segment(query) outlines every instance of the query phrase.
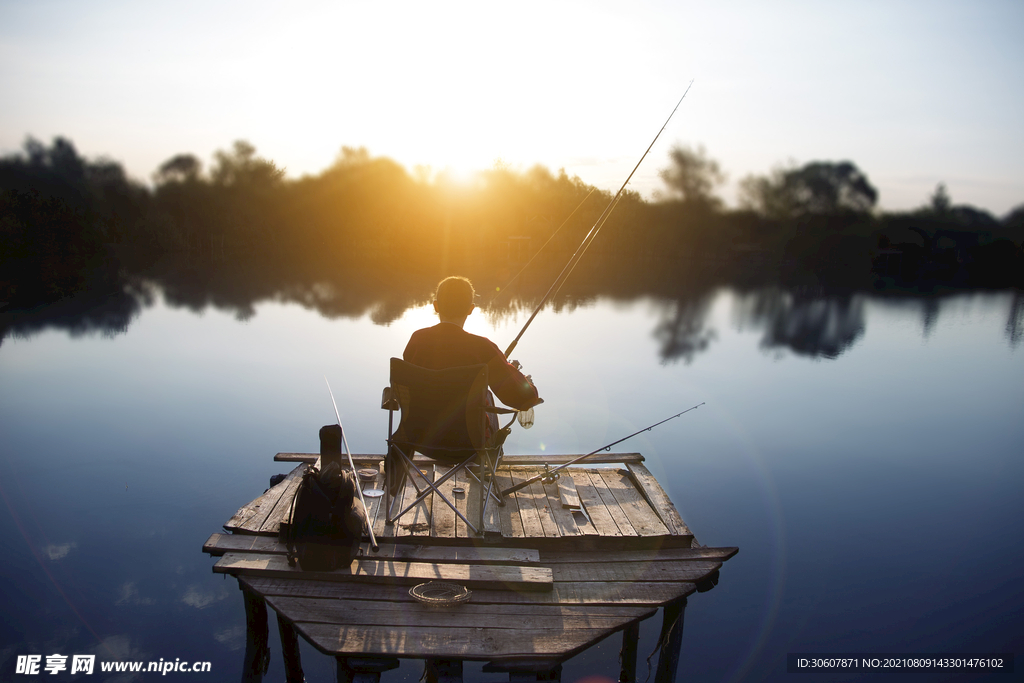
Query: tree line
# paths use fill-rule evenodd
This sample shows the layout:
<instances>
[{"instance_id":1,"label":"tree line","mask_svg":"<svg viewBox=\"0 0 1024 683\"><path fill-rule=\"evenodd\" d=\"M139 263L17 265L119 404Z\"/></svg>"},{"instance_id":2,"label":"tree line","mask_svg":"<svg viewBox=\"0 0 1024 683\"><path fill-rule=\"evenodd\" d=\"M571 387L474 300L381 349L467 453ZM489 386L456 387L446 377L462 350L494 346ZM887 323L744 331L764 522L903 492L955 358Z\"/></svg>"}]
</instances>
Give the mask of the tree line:
<instances>
[{"instance_id":1,"label":"tree line","mask_svg":"<svg viewBox=\"0 0 1024 683\"><path fill-rule=\"evenodd\" d=\"M200 305L215 286L242 300L294 291L297 298L312 297L309 283L335 280L339 270L368 274L345 285L372 287L372 277L405 278L426 282L453 270L483 272L499 286L539 251L538 269L564 263L612 197L567 174L538 166L520 172L498 164L464 184L419 168L411 173L391 159L371 156L364 148L343 148L332 165L319 174L293 179L244 140L215 153L208 168L193 154L176 155L159 166L149 187L130 178L116 161L83 159L70 141L57 137L49 146L30 139L20 152L0 158L0 300L22 306L58 300L86 291L122 291L138 274L161 283L184 302ZM665 190L651 202L627 190L589 252L582 277L599 289L602 281L646 283L709 274L736 283L752 278L813 279L821 284L851 287L891 285L1018 286L1023 284L1024 205L1000 219L979 208L953 204L943 185L916 211L877 212L877 191L852 161L816 161L742 179L739 208L727 208L716 194L726 175L702 148L676 146L661 173Z\"/></svg>"}]
</instances>

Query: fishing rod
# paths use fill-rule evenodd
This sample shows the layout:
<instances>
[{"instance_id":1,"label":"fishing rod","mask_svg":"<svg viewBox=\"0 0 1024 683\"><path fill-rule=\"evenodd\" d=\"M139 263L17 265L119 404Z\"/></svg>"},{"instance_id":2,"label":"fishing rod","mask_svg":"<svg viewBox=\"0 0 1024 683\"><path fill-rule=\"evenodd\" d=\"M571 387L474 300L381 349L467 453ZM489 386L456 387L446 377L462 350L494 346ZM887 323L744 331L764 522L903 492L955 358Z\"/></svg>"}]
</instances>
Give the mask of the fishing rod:
<instances>
[{"instance_id":1,"label":"fishing rod","mask_svg":"<svg viewBox=\"0 0 1024 683\"><path fill-rule=\"evenodd\" d=\"M655 427L705 405L703 402L651 425L618 440L601 447L589 453L573 459L555 468L549 468L546 464L544 472L500 492L502 497L522 489L535 482L543 480L547 483L553 482L558 476L559 471L603 451L609 450L611 447L642 433L651 430Z\"/></svg>"},{"instance_id":2,"label":"fishing rod","mask_svg":"<svg viewBox=\"0 0 1024 683\"><path fill-rule=\"evenodd\" d=\"M505 351L505 358L509 357L523 335L550 297L559 290L607 220L627 185L647 155L666 127L692 86L692 79L688 86L661 128L622 185L606 207L569 260L529 318L519 333Z\"/></svg>"},{"instance_id":3,"label":"fishing rod","mask_svg":"<svg viewBox=\"0 0 1024 683\"><path fill-rule=\"evenodd\" d=\"M375 538L370 521L368 517L368 511L359 482L359 477L349 448L336 402L328 380L325 375L325 381L327 384L336 415L339 427L342 433L342 443L346 452L355 481L354 484L364 511L364 519L370 540L373 552L379 551L379 546Z\"/></svg>"}]
</instances>

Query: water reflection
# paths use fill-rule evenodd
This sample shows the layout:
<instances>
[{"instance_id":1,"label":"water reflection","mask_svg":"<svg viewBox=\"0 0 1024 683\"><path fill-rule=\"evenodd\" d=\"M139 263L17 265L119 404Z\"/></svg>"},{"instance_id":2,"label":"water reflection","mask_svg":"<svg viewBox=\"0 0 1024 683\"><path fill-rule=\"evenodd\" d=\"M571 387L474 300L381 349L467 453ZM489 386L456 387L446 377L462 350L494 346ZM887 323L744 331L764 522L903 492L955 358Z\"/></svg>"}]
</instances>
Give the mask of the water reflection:
<instances>
[{"instance_id":1,"label":"water reflection","mask_svg":"<svg viewBox=\"0 0 1024 683\"><path fill-rule=\"evenodd\" d=\"M8 308L0 311L0 346L7 337L29 337L50 329L66 330L73 338L95 333L105 336L114 336L126 332L130 323L148 306L155 300L152 286L123 284L109 290L87 291L53 303L28 309Z\"/></svg>"},{"instance_id":2,"label":"water reflection","mask_svg":"<svg viewBox=\"0 0 1024 683\"><path fill-rule=\"evenodd\" d=\"M763 327L762 349L787 349L798 355L834 359L851 347L865 332L864 298L860 295L847 293L837 295L815 292L770 289L739 298L736 312L741 327Z\"/></svg>"},{"instance_id":3,"label":"water reflection","mask_svg":"<svg viewBox=\"0 0 1024 683\"><path fill-rule=\"evenodd\" d=\"M603 277L596 271L570 283L555 303L571 317L545 312L531 344L544 350L568 340L580 343L573 354L540 353L528 359L552 398L532 431L516 433L523 450L557 452L604 443L664 416L659 405L708 399L694 420L644 434L629 445L644 454L702 544L738 544L743 550L718 589L698 597L703 623L683 638L695 680L729 680L730 670L771 671L792 643L817 651L911 649L923 641L939 652L978 646L1011 648L1019 596L1020 535L1009 521L1020 518L1021 387L1016 345L1024 334L1024 297L1019 293L954 297L893 296L758 282L746 286L654 273L649 282ZM434 275L349 270L337 277L311 274L308 285L268 265L266 280L214 293L178 274L93 300L54 306L4 318L6 334L30 335L52 327L92 334L134 332L115 341L51 339L0 348L5 399L0 410L0 479L11 515L0 540L10 555L0 572L8 605L0 645L7 653L96 651L103 659L155 660L170 655L213 661L217 674L239 670L245 617L236 587L213 574L198 545L237 507L265 489L268 476L287 469L270 461L273 451L316 449L316 429L331 418L321 375L346 376L342 409L356 450L379 449L386 425L377 400L389 350L399 352L420 318L407 311L428 298ZM539 274L519 284L483 312L489 321L522 320L549 284ZM956 519L956 534L982 549L990 584L970 583L976 565L948 552L948 527L935 520ZM777 351L839 361L773 363L756 346ZM593 652L587 652L568 681L607 670ZM864 582L878 573L878 553L899 558L884 581ZM333 677L333 662L311 654L308 664ZM173 286L176 312L152 293ZM268 680L285 678L276 649ZM949 585L966 586L967 595L942 601ZM501 284L472 272L482 293ZM238 316L251 308L257 315L244 326L222 311ZM928 314L934 329L927 345L919 343ZM298 302L310 312L263 302ZM911 619L925 628L888 629ZM966 400L948 401L950 385Z\"/></svg>"},{"instance_id":4,"label":"water reflection","mask_svg":"<svg viewBox=\"0 0 1024 683\"><path fill-rule=\"evenodd\" d=\"M665 304L662 316L653 333L661 344L660 353L663 362L682 360L689 364L698 353L705 351L716 336L715 330L707 327L708 314L714 297L712 292L705 292L701 296L691 299L679 299Z\"/></svg>"},{"instance_id":5,"label":"water reflection","mask_svg":"<svg viewBox=\"0 0 1024 683\"><path fill-rule=\"evenodd\" d=\"M1010 304L1008 318L1006 325L1006 334L1011 346L1016 347L1024 337L1024 292L1016 291Z\"/></svg>"},{"instance_id":6,"label":"water reflection","mask_svg":"<svg viewBox=\"0 0 1024 683\"><path fill-rule=\"evenodd\" d=\"M73 336L94 333L110 336L123 333L143 309L153 304L155 291L161 291L167 306L200 312L209 307L231 312L240 322L251 319L261 301L294 302L329 319L368 317L374 324L387 326L401 318L408 309L428 302L439 273L405 270L387 262L348 265L325 272L296 271L284 263L198 259L188 254L137 268L138 274L102 291L91 291L47 305L26 309L8 308L0 312L0 342L9 335L27 337L49 329L65 330ZM865 332L865 302L872 297L884 297L918 309L924 338L934 330L946 297L887 291L831 291L818 285L785 285L763 275L744 280L733 312L737 326L762 330L761 348L808 357L834 359L853 347ZM689 363L713 345L718 335L709 322L712 304L720 290L738 287L708 272L690 271L683 276L673 270L673 264L655 264L642 275L609 272L603 268L580 268L548 305L557 313L568 313L606 299L624 303L653 298L661 312L651 334L658 340L660 361ZM540 263L508 289L503 286L511 270L467 266L459 270L476 282L484 315L492 326L519 317L541 301L560 264ZM1024 340L1024 294L1018 291L1009 300L1005 334L1012 347Z\"/></svg>"}]
</instances>

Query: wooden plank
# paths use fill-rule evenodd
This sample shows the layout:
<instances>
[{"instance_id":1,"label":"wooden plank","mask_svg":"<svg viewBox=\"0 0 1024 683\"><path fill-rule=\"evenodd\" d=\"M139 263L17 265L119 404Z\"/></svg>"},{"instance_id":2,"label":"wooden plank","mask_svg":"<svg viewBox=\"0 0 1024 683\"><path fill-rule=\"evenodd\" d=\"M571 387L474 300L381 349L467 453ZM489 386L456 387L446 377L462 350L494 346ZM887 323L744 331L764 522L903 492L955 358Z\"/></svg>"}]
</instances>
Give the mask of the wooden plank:
<instances>
[{"instance_id":1,"label":"wooden plank","mask_svg":"<svg viewBox=\"0 0 1024 683\"><path fill-rule=\"evenodd\" d=\"M580 532L578 528L573 514L562 506L560 494L560 487L557 481L549 484L541 484L547 496L547 508L554 523L555 523L559 536L568 537L580 535Z\"/></svg>"},{"instance_id":2,"label":"wooden plank","mask_svg":"<svg viewBox=\"0 0 1024 683\"><path fill-rule=\"evenodd\" d=\"M421 626L439 626L510 629L557 628L571 629L586 628L619 628L652 612L649 606L521 605L473 604L472 600L453 609L443 609L419 603L402 603L365 600L334 600L319 598L276 596L267 598L268 604L290 621L344 625L374 625L401 628Z\"/></svg>"},{"instance_id":3,"label":"wooden plank","mask_svg":"<svg viewBox=\"0 0 1024 683\"><path fill-rule=\"evenodd\" d=\"M287 479L283 483L288 483L278 501L262 523L258 533L278 535L283 521L288 526L291 522L292 503L301 483L301 476Z\"/></svg>"},{"instance_id":4,"label":"wooden plank","mask_svg":"<svg viewBox=\"0 0 1024 683\"><path fill-rule=\"evenodd\" d=\"M681 517L678 511L661 486L644 464L636 463L629 463L625 465L633 479L637 488L668 529L671 534L675 535L694 536Z\"/></svg>"},{"instance_id":5,"label":"wooden plank","mask_svg":"<svg viewBox=\"0 0 1024 683\"><path fill-rule=\"evenodd\" d=\"M616 526L624 536L636 536L641 535L634 528L625 512L621 508L613 493L610 489L608 483L601 474L602 469L591 469L583 471L590 479L594 488Z\"/></svg>"},{"instance_id":6,"label":"wooden plank","mask_svg":"<svg viewBox=\"0 0 1024 683\"><path fill-rule=\"evenodd\" d=\"M373 552L368 543L363 543L360 548L360 555L368 559L396 559L405 561L454 563L461 564L538 564L540 557L539 550L525 548L507 548L488 546L453 546L401 544L379 544L379 552ZM287 551L286 545L273 537L233 534L220 534L214 533L204 544L203 551L214 556L220 556L228 552L284 555Z\"/></svg>"},{"instance_id":7,"label":"wooden plank","mask_svg":"<svg viewBox=\"0 0 1024 683\"><path fill-rule=\"evenodd\" d=\"M258 497L237 510L227 522L223 526L224 529L231 531L238 529L249 519L259 512L260 508L265 504L269 504L279 496L280 492L273 489L277 487L271 487ZM303 469L301 465L296 469ZM282 482L276 486L282 486Z\"/></svg>"},{"instance_id":8,"label":"wooden plank","mask_svg":"<svg viewBox=\"0 0 1024 683\"><path fill-rule=\"evenodd\" d=\"M499 483L496 477L485 479L483 490L484 506L483 527L484 535L491 538L496 538L502 536L500 518L501 505L495 497L487 493L488 484L492 494L500 494Z\"/></svg>"},{"instance_id":9,"label":"wooden plank","mask_svg":"<svg viewBox=\"0 0 1024 683\"><path fill-rule=\"evenodd\" d=\"M259 536L244 534L225 534L213 533L204 544L203 551L213 556L220 556L227 552L246 552L276 554L285 554L286 546L275 537Z\"/></svg>"},{"instance_id":10,"label":"wooden plank","mask_svg":"<svg viewBox=\"0 0 1024 683\"><path fill-rule=\"evenodd\" d=\"M482 500L483 488L480 482L466 470L462 470L458 475L459 483L465 490L465 494L459 497L459 507L470 521L479 533L473 533L460 518L457 522L457 536L470 538L481 536L483 531L482 524Z\"/></svg>"},{"instance_id":11,"label":"wooden plank","mask_svg":"<svg viewBox=\"0 0 1024 683\"><path fill-rule=\"evenodd\" d=\"M374 528L376 535L377 516L383 517L384 513L382 503L384 496L372 497L365 496L365 491L372 489L383 490L383 475L379 472L373 482L360 482L364 494L364 498L366 505L368 523Z\"/></svg>"},{"instance_id":12,"label":"wooden plank","mask_svg":"<svg viewBox=\"0 0 1024 683\"><path fill-rule=\"evenodd\" d=\"M532 455L503 455L503 464L507 466L542 465L547 464L553 466L561 465L580 457L582 454L554 454ZM582 464L602 464L644 462L644 457L638 453L618 453L602 452L587 458Z\"/></svg>"},{"instance_id":13,"label":"wooden plank","mask_svg":"<svg viewBox=\"0 0 1024 683\"><path fill-rule=\"evenodd\" d=\"M566 509L572 516L578 530L578 534L582 536L597 537L601 535L586 514L580 510L571 511Z\"/></svg>"},{"instance_id":14,"label":"wooden plank","mask_svg":"<svg viewBox=\"0 0 1024 683\"><path fill-rule=\"evenodd\" d=\"M381 543L378 552L373 552L368 543L360 545L360 555L368 559L397 559L407 561L456 563L461 564L535 564L539 562L539 553L536 549L518 548L426 545ZM233 534L215 534L204 543L203 551L214 556L220 556L228 552L235 552L285 555L287 546L274 537Z\"/></svg>"},{"instance_id":15,"label":"wooden plank","mask_svg":"<svg viewBox=\"0 0 1024 683\"><path fill-rule=\"evenodd\" d=\"M524 538L522 519L516 494L505 496L505 506L499 509L499 521L502 537ZM503 491L513 485L513 481L506 468L498 471L496 483Z\"/></svg>"},{"instance_id":16,"label":"wooden plank","mask_svg":"<svg viewBox=\"0 0 1024 683\"><path fill-rule=\"evenodd\" d=\"M471 604L492 603L502 605L621 605L656 606L692 594L696 589L694 583L655 582L651 583L633 582L554 582L550 591L543 592L503 590L473 589ZM408 586L315 580L303 578L287 578L252 575L239 576L239 582L266 596L283 595L301 597L315 597L342 600L361 599L402 603L416 602L408 593Z\"/></svg>"},{"instance_id":17,"label":"wooden plank","mask_svg":"<svg viewBox=\"0 0 1024 683\"><path fill-rule=\"evenodd\" d=\"M574 481L568 468L563 470L556 483L558 490L558 500L551 503L557 507L558 503L567 512L572 520L576 535L587 536L601 536L585 511ZM560 514L556 509L556 517Z\"/></svg>"},{"instance_id":18,"label":"wooden plank","mask_svg":"<svg viewBox=\"0 0 1024 683\"><path fill-rule=\"evenodd\" d=\"M522 527L522 537L527 538L544 537L544 530L537 512L533 494L528 487L511 494L516 501L516 506L519 510ZM520 468L506 468L511 485L517 485L533 475L527 470Z\"/></svg>"},{"instance_id":19,"label":"wooden plank","mask_svg":"<svg viewBox=\"0 0 1024 683\"><path fill-rule=\"evenodd\" d=\"M238 510L224 525L225 530L240 533L257 533L262 523L272 511L284 492L293 481L300 479L306 468L306 465L299 465L290 472L285 480L270 488L260 496Z\"/></svg>"},{"instance_id":20,"label":"wooden plank","mask_svg":"<svg viewBox=\"0 0 1024 683\"><path fill-rule=\"evenodd\" d=\"M586 510L594 527L599 535L605 536L616 537L623 535L600 496L587 471L574 468L567 468L568 476L572 478L581 502Z\"/></svg>"},{"instance_id":21,"label":"wooden plank","mask_svg":"<svg viewBox=\"0 0 1024 683\"><path fill-rule=\"evenodd\" d=\"M563 471L557 482L562 507L569 508L580 508L581 504L579 496L573 479L567 471Z\"/></svg>"},{"instance_id":22,"label":"wooden plank","mask_svg":"<svg viewBox=\"0 0 1024 683\"><path fill-rule=\"evenodd\" d=\"M412 561L419 562L437 562L469 564L538 564L540 555L538 550L525 548L505 548L489 546L464 546L416 545L409 543L381 544L378 552L373 552L366 543L361 548L361 555L367 559Z\"/></svg>"},{"instance_id":23,"label":"wooden plank","mask_svg":"<svg viewBox=\"0 0 1024 683\"><path fill-rule=\"evenodd\" d=\"M603 628L565 630L560 628L511 631L498 628L416 627L397 629L385 626L343 626L298 622L295 627L316 647L325 652L358 652L363 655L421 658L485 660L527 654L557 656L571 656L594 642L611 634L614 630Z\"/></svg>"},{"instance_id":24,"label":"wooden plank","mask_svg":"<svg viewBox=\"0 0 1024 683\"><path fill-rule=\"evenodd\" d=\"M550 454L536 455L505 454L503 458L503 463L508 466L540 465L549 464L553 466L564 464L579 457L584 454ZM603 452L589 457L585 460L583 464L642 463L645 459L640 453L607 453ZM319 458L319 454L309 453L279 452L274 457L274 461L287 462L314 462ZM362 463L371 464L379 464L385 457L381 454L353 454L353 459L357 465ZM417 453L414 458L414 462L427 464L435 461Z\"/></svg>"},{"instance_id":25,"label":"wooden plank","mask_svg":"<svg viewBox=\"0 0 1024 683\"><path fill-rule=\"evenodd\" d=\"M556 525L550 517L550 513L547 509L547 495L539 481L515 492L522 519L525 538L559 537ZM536 470L517 468L508 468L515 485L535 475Z\"/></svg>"},{"instance_id":26,"label":"wooden plank","mask_svg":"<svg viewBox=\"0 0 1024 683\"><path fill-rule=\"evenodd\" d=\"M431 503L433 496L432 492L395 522L396 529L395 537L422 536L429 536L431 523ZM417 489L413 486L413 482L422 489L428 488L426 484L418 474L413 474L406 483L406 489L403 500L403 508L418 497ZM433 468L429 467L424 474L433 482Z\"/></svg>"},{"instance_id":27,"label":"wooden plank","mask_svg":"<svg viewBox=\"0 0 1024 683\"><path fill-rule=\"evenodd\" d=\"M551 568L554 581L591 582L622 582L626 581L649 582L669 581L674 582L698 582L721 567L721 563L712 561L692 561L688 562L588 562L553 564Z\"/></svg>"},{"instance_id":28,"label":"wooden plank","mask_svg":"<svg viewBox=\"0 0 1024 683\"><path fill-rule=\"evenodd\" d=\"M221 556L228 552L244 552L262 554L285 554L287 550L286 546L275 537L259 536L244 534L221 534L215 533L204 543L203 551L213 556Z\"/></svg>"},{"instance_id":29,"label":"wooden plank","mask_svg":"<svg viewBox=\"0 0 1024 683\"><path fill-rule=\"evenodd\" d=\"M390 506L394 513L400 512L404 508L405 493L409 488L407 484L398 491L398 493L393 500L387 494L381 497L382 502L380 503L381 509L377 515L374 524L374 533L379 543L383 539L393 539L397 531L397 524L386 524L387 510L387 506Z\"/></svg>"},{"instance_id":30,"label":"wooden plank","mask_svg":"<svg viewBox=\"0 0 1024 683\"><path fill-rule=\"evenodd\" d=\"M440 538L454 538L456 534L456 521L457 517L454 510L441 500L436 500L433 504L433 515L431 535ZM455 501L453 489L456 485L453 477L438 485L438 490L450 501ZM434 465L435 481L439 480L451 468L443 465Z\"/></svg>"},{"instance_id":31,"label":"wooden plank","mask_svg":"<svg viewBox=\"0 0 1024 683\"><path fill-rule=\"evenodd\" d=\"M277 462L295 462L313 464L319 458L319 454L305 453L278 452L273 459Z\"/></svg>"},{"instance_id":32,"label":"wooden plank","mask_svg":"<svg viewBox=\"0 0 1024 683\"><path fill-rule=\"evenodd\" d=\"M601 562L676 562L707 560L723 562L734 556L738 551L737 547L702 548L663 548L655 550L629 550L619 551L583 552L562 549L544 550L541 554L541 560L546 566L558 563Z\"/></svg>"},{"instance_id":33,"label":"wooden plank","mask_svg":"<svg viewBox=\"0 0 1024 683\"><path fill-rule=\"evenodd\" d=\"M636 488L628 472L612 469L597 470L604 479L617 502L628 518L630 523L640 536L660 536L669 534L668 530Z\"/></svg>"},{"instance_id":34,"label":"wooden plank","mask_svg":"<svg viewBox=\"0 0 1024 683\"><path fill-rule=\"evenodd\" d=\"M464 471L460 471L452 478L454 481L454 487L459 488L464 492L460 493L453 493L452 499L455 503L458 510L464 516L468 518L467 501L469 493L469 485L466 480L467 476ZM457 515L455 522L456 527L455 536L458 538L467 538L467 528L465 523L461 517Z\"/></svg>"},{"instance_id":35,"label":"wooden plank","mask_svg":"<svg viewBox=\"0 0 1024 683\"><path fill-rule=\"evenodd\" d=\"M472 565L356 559L349 568L328 572L303 571L297 567L289 567L285 556L227 553L214 565L214 572L238 575L257 575L269 577L303 577L310 580L339 581L373 583L395 583L407 585L436 580L456 582L472 588L509 589L547 591L552 589L551 569L543 567L492 565Z\"/></svg>"}]
</instances>

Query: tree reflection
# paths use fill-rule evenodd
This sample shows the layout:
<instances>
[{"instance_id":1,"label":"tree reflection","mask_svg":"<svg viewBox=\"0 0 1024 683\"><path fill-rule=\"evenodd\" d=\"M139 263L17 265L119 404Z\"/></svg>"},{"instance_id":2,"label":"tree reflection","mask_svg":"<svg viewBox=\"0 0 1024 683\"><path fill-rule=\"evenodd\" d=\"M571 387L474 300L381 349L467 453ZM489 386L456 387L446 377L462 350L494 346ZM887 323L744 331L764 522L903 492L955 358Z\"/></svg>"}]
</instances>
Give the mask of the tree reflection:
<instances>
[{"instance_id":1,"label":"tree reflection","mask_svg":"<svg viewBox=\"0 0 1024 683\"><path fill-rule=\"evenodd\" d=\"M0 346L6 337L28 337L52 329L67 331L73 338L91 334L99 334L105 337L113 337L126 332L130 324L144 308L153 303L153 291L148 287L136 285L120 287L105 291L88 291L47 305L25 309L9 308L0 311Z\"/></svg>"},{"instance_id":2,"label":"tree reflection","mask_svg":"<svg viewBox=\"0 0 1024 683\"><path fill-rule=\"evenodd\" d=\"M737 310L741 326L754 325L765 329L760 345L766 349L787 348L797 355L816 357L835 358L851 347L865 331L864 301L862 296L848 293L838 295L770 289L750 295L739 302Z\"/></svg>"},{"instance_id":3,"label":"tree reflection","mask_svg":"<svg viewBox=\"0 0 1024 683\"><path fill-rule=\"evenodd\" d=\"M701 295L691 299L679 299L663 304L663 316L652 333L661 344L660 354L663 363L680 360L689 364L698 353L705 351L716 336L715 331L707 326L708 313L713 299L713 292L706 291Z\"/></svg>"},{"instance_id":4,"label":"tree reflection","mask_svg":"<svg viewBox=\"0 0 1024 683\"><path fill-rule=\"evenodd\" d=\"M1006 325L1006 333L1009 341L1012 347L1018 346L1024 337L1024 292L1016 291L1010 303L1008 319Z\"/></svg>"}]
</instances>

